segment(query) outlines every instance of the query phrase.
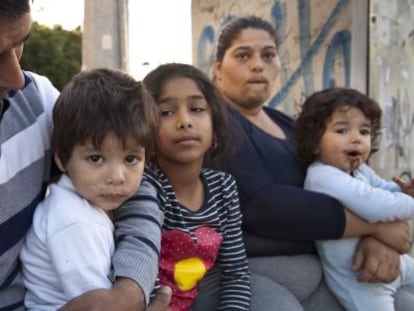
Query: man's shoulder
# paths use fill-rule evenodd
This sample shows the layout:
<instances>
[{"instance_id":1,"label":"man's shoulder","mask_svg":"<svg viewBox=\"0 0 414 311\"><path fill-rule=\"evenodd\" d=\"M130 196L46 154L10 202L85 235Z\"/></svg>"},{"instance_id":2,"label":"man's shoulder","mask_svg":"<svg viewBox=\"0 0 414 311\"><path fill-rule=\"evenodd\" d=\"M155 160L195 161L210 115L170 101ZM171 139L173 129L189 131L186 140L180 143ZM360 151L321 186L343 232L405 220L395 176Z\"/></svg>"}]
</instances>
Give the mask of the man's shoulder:
<instances>
[{"instance_id":1,"label":"man's shoulder","mask_svg":"<svg viewBox=\"0 0 414 311\"><path fill-rule=\"evenodd\" d=\"M30 111L37 117L45 112L48 117L47 120L51 123L51 113L54 105L59 95L59 91L55 88L48 78L39 74L27 71L23 71L25 82L24 87L17 91L9 91L8 98L12 106L14 101L20 104L14 106L18 109L23 110L26 115Z\"/></svg>"},{"instance_id":2,"label":"man's shoulder","mask_svg":"<svg viewBox=\"0 0 414 311\"><path fill-rule=\"evenodd\" d=\"M34 72L28 71L23 71L23 72L25 79L25 85L20 91L25 92L31 89L30 86L34 86L35 89L40 93L51 93L51 95L55 95L57 97L58 93L59 93L57 89L53 86L52 82L45 76Z\"/></svg>"}]
</instances>

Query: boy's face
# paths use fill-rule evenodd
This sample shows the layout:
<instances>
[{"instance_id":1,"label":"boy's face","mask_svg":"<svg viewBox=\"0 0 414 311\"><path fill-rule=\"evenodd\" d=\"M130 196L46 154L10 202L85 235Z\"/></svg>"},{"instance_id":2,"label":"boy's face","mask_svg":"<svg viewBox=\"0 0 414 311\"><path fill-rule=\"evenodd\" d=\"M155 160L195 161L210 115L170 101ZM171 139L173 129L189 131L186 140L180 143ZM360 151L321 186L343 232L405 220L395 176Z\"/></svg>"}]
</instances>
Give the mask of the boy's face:
<instances>
[{"instance_id":1,"label":"boy's face","mask_svg":"<svg viewBox=\"0 0 414 311\"><path fill-rule=\"evenodd\" d=\"M188 163L200 164L203 162L204 156L212 144L213 134L213 128L210 107L202 93L195 82L191 78L176 77L168 80L164 83L159 97L158 106L160 110L161 118L160 124L156 140L156 155L158 164L163 170L167 165L174 164L190 164Z\"/></svg>"},{"instance_id":2,"label":"boy's face","mask_svg":"<svg viewBox=\"0 0 414 311\"><path fill-rule=\"evenodd\" d=\"M95 149L90 140L83 145L75 145L68 163L64 167L57 156L55 156L56 162L60 169L68 174L72 181L77 192L94 206L107 211L115 209L134 194L138 188L142 178L145 162L145 150L142 146L138 145L132 137L127 137L125 149L121 140L113 133L108 133L105 137L99 149Z\"/></svg>"},{"instance_id":3,"label":"boy's face","mask_svg":"<svg viewBox=\"0 0 414 311\"><path fill-rule=\"evenodd\" d=\"M358 108L349 107L341 107L335 110L331 117L326 124L326 129L321 139L317 150L318 158L321 162L334 166L348 173L352 172L356 168L367 160L371 150L371 122Z\"/></svg>"}]
</instances>

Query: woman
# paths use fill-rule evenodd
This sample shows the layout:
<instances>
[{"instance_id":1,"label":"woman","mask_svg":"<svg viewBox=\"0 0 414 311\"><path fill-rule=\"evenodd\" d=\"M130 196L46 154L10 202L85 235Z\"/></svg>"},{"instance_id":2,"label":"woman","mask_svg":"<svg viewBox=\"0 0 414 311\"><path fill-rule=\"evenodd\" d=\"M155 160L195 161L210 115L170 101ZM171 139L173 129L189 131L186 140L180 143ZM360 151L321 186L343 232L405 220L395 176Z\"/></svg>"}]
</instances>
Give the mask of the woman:
<instances>
[{"instance_id":1,"label":"woman","mask_svg":"<svg viewBox=\"0 0 414 311\"><path fill-rule=\"evenodd\" d=\"M245 239L251 272L269 277L284 289L274 293L280 305L292 303L289 309L278 308L278 310L344 310L322 283L322 272L319 261L315 254L313 241L320 239L334 239L351 236L364 236L356 254L353 269L360 270L359 281L390 282L399 274L399 252L406 252L409 248L408 224L404 222L369 224L347 211L339 202L327 196L303 190L304 171L296 155L293 136L293 120L279 111L268 108L264 104L269 98L280 67L276 34L271 24L259 18L252 16L233 20L222 31L218 40L216 59L214 65L214 79L228 107L229 119L234 135L234 148L212 165L233 175L237 180L243 217ZM395 234L394 245L387 246L382 240L386 241L385 235ZM405 310L402 305L398 310Z\"/></svg>"}]
</instances>

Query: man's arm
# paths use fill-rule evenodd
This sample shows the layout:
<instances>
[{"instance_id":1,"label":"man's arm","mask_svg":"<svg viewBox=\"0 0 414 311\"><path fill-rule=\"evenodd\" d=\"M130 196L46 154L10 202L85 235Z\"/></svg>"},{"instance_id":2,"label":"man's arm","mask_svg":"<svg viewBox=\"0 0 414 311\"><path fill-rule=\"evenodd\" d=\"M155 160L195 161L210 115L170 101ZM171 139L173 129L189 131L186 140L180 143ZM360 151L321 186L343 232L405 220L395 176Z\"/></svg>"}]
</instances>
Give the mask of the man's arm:
<instances>
[{"instance_id":1,"label":"man's arm","mask_svg":"<svg viewBox=\"0 0 414 311\"><path fill-rule=\"evenodd\" d=\"M144 177L136 194L122 206L114 211L115 234L116 248L112 261L115 279L124 278L130 279L136 282L144 294L146 303L148 304L149 296L153 289L158 274L161 238L161 227L163 220L163 212L161 211L157 197L157 191L153 185L149 183L148 179Z\"/></svg>"},{"instance_id":2,"label":"man's arm","mask_svg":"<svg viewBox=\"0 0 414 311\"><path fill-rule=\"evenodd\" d=\"M150 311L167 311L171 296L171 289L167 287L162 287L146 309L145 308L145 299L142 289L133 281L126 278L120 278L115 283L113 288L109 290L101 289L88 292L72 300L63 306L59 311L141 311L145 310Z\"/></svg>"}]
</instances>

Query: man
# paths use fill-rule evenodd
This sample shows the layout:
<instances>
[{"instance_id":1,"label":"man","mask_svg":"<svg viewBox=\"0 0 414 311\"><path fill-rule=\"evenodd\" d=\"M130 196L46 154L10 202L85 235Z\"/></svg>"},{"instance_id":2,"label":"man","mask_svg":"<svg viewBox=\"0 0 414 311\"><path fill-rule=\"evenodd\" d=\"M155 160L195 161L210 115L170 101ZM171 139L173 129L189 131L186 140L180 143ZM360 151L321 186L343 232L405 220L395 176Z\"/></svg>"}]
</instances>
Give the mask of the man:
<instances>
[{"instance_id":1,"label":"man","mask_svg":"<svg viewBox=\"0 0 414 311\"><path fill-rule=\"evenodd\" d=\"M0 310L24 310L24 291L18 258L24 237L31 223L34 208L44 196L50 173L51 160L49 147L51 130L51 114L58 92L46 78L33 73L23 72L20 68L20 60L25 42L29 36L32 23L29 0L0 0L0 205ZM144 310L150 289L148 285L156 277L158 253L154 252L143 258L139 251L129 250L128 257L136 259L133 264L122 259L126 249L115 252L114 263L116 280L112 290L99 289L82 295L63 307L63 310ZM169 289L163 289L146 310L159 311L166 310L171 293ZM156 245L160 236L146 236ZM148 268L151 272L143 276L142 272ZM146 285L142 286L141 279Z\"/></svg>"}]
</instances>

